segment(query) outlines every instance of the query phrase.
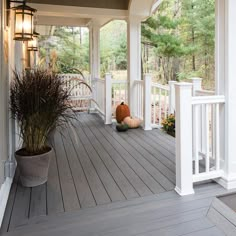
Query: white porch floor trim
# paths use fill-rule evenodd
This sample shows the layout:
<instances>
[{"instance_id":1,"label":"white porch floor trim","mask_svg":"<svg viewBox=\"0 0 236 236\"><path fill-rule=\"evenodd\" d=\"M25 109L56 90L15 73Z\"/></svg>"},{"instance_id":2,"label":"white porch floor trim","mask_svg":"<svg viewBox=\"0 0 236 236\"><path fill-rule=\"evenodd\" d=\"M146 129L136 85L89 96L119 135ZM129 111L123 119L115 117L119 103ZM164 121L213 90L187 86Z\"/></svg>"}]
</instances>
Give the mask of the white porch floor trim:
<instances>
[{"instance_id":1,"label":"white porch floor trim","mask_svg":"<svg viewBox=\"0 0 236 236\"><path fill-rule=\"evenodd\" d=\"M0 189L0 227L1 227L5 211L9 195L11 187L13 180L13 178L11 178L7 177L5 181L2 185Z\"/></svg>"},{"instance_id":2,"label":"white porch floor trim","mask_svg":"<svg viewBox=\"0 0 236 236\"><path fill-rule=\"evenodd\" d=\"M215 181L226 189L228 190L235 189L236 189L236 176L232 176L228 177L223 176L223 177Z\"/></svg>"}]
</instances>

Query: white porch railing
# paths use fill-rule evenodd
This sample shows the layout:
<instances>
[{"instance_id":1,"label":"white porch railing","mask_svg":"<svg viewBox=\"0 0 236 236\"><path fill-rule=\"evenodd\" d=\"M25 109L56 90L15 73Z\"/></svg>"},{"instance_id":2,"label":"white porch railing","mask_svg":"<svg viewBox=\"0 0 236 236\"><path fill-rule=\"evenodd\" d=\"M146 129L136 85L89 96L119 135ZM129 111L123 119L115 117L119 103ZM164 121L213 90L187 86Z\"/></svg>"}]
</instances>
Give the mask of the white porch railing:
<instances>
[{"instance_id":1,"label":"white porch railing","mask_svg":"<svg viewBox=\"0 0 236 236\"><path fill-rule=\"evenodd\" d=\"M115 118L115 114L116 108L121 102L125 102L123 103L128 104L128 81L126 80L112 80L112 113L112 117Z\"/></svg>"},{"instance_id":2,"label":"white porch railing","mask_svg":"<svg viewBox=\"0 0 236 236\"><path fill-rule=\"evenodd\" d=\"M221 129L220 119L223 115L223 109L225 101L224 96L217 95L207 96L195 96L199 94L194 88L193 84L189 83L179 83L175 85L176 91L176 191L181 195L186 195L194 193L193 187L193 183L218 178L223 176L223 170L221 165L222 155L220 136L220 127Z\"/></svg>"},{"instance_id":3,"label":"white porch railing","mask_svg":"<svg viewBox=\"0 0 236 236\"><path fill-rule=\"evenodd\" d=\"M97 78L92 80L93 98L96 101L95 108L104 118L105 115L105 95L106 97L105 90L105 80L103 79L99 79Z\"/></svg>"},{"instance_id":4,"label":"white porch railing","mask_svg":"<svg viewBox=\"0 0 236 236\"><path fill-rule=\"evenodd\" d=\"M90 77L84 79L80 74L59 74L59 78L61 78L64 82L64 86L66 90L70 91L70 101L72 106L75 111L84 111L90 109L91 105L92 93L90 89L84 84L80 83L81 81L82 80L88 84L89 85L91 84Z\"/></svg>"},{"instance_id":5,"label":"white porch railing","mask_svg":"<svg viewBox=\"0 0 236 236\"><path fill-rule=\"evenodd\" d=\"M105 124L111 124L113 120L111 119L115 117L115 112L117 105L118 105L122 102L128 103L128 82L125 80L112 80L112 78L111 74L106 74L104 79L94 79L92 82L93 86L93 97L97 104L98 105L95 105L96 110L98 111L104 120Z\"/></svg>"},{"instance_id":6,"label":"white porch railing","mask_svg":"<svg viewBox=\"0 0 236 236\"><path fill-rule=\"evenodd\" d=\"M165 119L169 113L169 93L170 89L169 86L163 85L156 83L152 83L151 88L151 98L152 112L152 127L161 127L163 119Z\"/></svg>"},{"instance_id":7,"label":"white porch railing","mask_svg":"<svg viewBox=\"0 0 236 236\"><path fill-rule=\"evenodd\" d=\"M144 120L144 109L143 111L144 103L144 81L140 80L135 80L133 86L135 98L134 106L133 111L134 111L134 115L135 117L141 119L139 120Z\"/></svg>"},{"instance_id":8,"label":"white porch railing","mask_svg":"<svg viewBox=\"0 0 236 236\"><path fill-rule=\"evenodd\" d=\"M175 107L174 92L174 82L170 83L170 85L164 86L157 83L153 83L150 75L144 75L144 80L135 80L132 87L134 91L134 105L132 108L132 116L136 117L143 121L143 127L145 130L149 130L153 128L160 127L162 122L164 118L166 118L170 111L174 112ZM96 79L92 81L93 87L93 97L97 104L96 108L99 112L104 118L106 124L110 124L112 122L112 118L115 118L115 111L117 106L122 102L128 103L128 81L124 80L112 80L111 74L106 74L105 79Z\"/></svg>"},{"instance_id":9,"label":"white porch railing","mask_svg":"<svg viewBox=\"0 0 236 236\"><path fill-rule=\"evenodd\" d=\"M220 167L220 141L219 137L220 131L220 110L225 101L224 96L203 96L199 97L192 97L193 121L193 158L194 162L193 171L193 182L197 182L206 180L210 179L214 179L222 176L223 172Z\"/></svg>"}]
</instances>

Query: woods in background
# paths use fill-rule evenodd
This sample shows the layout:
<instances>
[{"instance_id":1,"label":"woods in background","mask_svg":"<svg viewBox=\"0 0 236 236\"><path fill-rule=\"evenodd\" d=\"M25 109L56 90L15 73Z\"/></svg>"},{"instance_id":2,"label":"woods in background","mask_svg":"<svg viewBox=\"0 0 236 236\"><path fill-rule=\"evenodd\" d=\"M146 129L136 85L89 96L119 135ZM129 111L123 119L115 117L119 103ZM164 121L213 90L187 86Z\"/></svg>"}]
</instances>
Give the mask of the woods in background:
<instances>
[{"instance_id":1,"label":"woods in background","mask_svg":"<svg viewBox=\"0 0 236 236\"><path fill-rule=\"evenodd\" d=\"M214 78L215 64L214 60L215 42L215 0L164 0L154 15L142 23L142 73L154 73L156 81L165 84L170 80L184 80L193 77L202 77L205 89L214 89ZM44 63L48 63L51 68L62 73L71 73L72 68L78 69L82 71L89 71L89 32L87 28L71 27L56 27L54 35L49 38L45 37L41 37L40 44L40 50L41 58ZM112 21L101 29L100 47L101 63L101 76L110 71L127 71L127 25L125 21Z\"/></svg>"},{"instance_id":2,"label":"woods in background","mask_svg":"<svg viewBox=\"0 0 236 236\"><path fill-rule=\"evenodd\" d=\"M143 61L143 72L151 73L155 73L157 80L166 83L170 80L181 80L196 76L204 78L204 85L206 89L214 89L214 76L215 64L214 60L215 36L215 0L164 0L157 12L150 18L145 21L142 25Z\"/></svg>"}]
</instances>

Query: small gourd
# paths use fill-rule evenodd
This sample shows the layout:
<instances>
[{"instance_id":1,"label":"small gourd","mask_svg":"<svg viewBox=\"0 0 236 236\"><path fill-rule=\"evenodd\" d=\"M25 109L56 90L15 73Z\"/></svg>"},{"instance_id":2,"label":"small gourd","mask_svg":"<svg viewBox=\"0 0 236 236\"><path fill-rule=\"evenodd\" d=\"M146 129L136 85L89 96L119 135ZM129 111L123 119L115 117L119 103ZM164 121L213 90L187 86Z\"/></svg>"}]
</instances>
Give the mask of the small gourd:
<instances>
[{"instance_id":1,"label":"small gourd","mask_svg":"<svg viewBox=\"0 0 236 236\"><path fill-rule=\"evenodd\" d=\"M117 124L116 126L116 130L119 132L126 132L129 128L130 127L126 124Z\"/></svg>"},{"instance_id":2,"label":"small gourd","mask_svg":"<svg viewBox=\"0 0 236 236\"><path fill-rule=\"evenodd\" d=\"M118 123L121 123L126 117L130 116L130 110L128 106L129 105L124 104L124 102L122 102L118 107L117 105L116 112L116 119Z\"/></svg>"},{"instance_id":3,"label":"small gourd","mask_svg":"<svg viewBox=\"0 0 236 236\"><path fill-rule=\"evenodd\" d=\"M129 128L134 129L139 127L141 123L141 120L136 118L126 117L123 122L129 126Z\"/></svg>"}]
</instances>

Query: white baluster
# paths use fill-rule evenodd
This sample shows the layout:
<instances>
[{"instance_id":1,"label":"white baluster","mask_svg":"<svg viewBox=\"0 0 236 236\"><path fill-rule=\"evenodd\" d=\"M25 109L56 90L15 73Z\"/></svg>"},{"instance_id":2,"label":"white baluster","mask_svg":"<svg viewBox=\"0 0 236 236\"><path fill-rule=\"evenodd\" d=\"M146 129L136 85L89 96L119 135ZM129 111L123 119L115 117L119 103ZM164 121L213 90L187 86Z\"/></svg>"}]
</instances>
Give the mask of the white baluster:
<instances>
[{"instance_id":1,"label":"white baluster","mask_svg":"<svg viewBox=\"0 0 236 236\"><path fill-rule=\"evenodd\" d=\"M205 131L206 139L206 149L205 160L205 164L206 172L208 173L210 169L210 162L209 147L209 105L207 104L205 105L206 107L205 121L206 127L206 133Z\"/></svg>"},{"instance_id":2,"label":"white baluster","mask_svg":"<svg viewBox=\"0 0 236 236\"><path fill-rule=\"evenodd\" d=\"M164 118L168 117L167 116L167 90L165 90L164 93Z\"/></svg>"},{"instance_id":3,"label":"white baluster","mask_svg":"<svg viewBox=\"0 0 236 236\"><path fill-rule=\"evenodd\" d=\"M199 105L195 105L193 109L194 113L193 111L193 150L195 165L195 174L199 174L199 130L198 126L199 120Z\"/></svg>"},{"instance_id":4,"label":"white baluster","mask_svg":"<svg viewBox=\"0 0 236 236\"><path fill-rule=\"evenodd\" d=\"M105 124L111 124L112 122L112 100L111 102L112 98L112 78L111 74L106 74L105 79Z\"/></svg>"},{"instance_id":5,"label":"white baluster","mask_svg":"<svg viewBox=\"0 0 236 236\"><path fill-rule=\"evenodd\" d=\"M175 87L176 81L169 81L169 114L174 114L175 110Z\"/></svg>"},{"instance_id":6,"label":"white baluster","mask_svg":"<svg viewBox=\"0 0 236 236\"><path fill-rule=\"evenodd\" d=\"M216 166L216 170L219 170L220 168L220 127L219 118L220 120L219 104L216 104L215 119L215 146L216 144L215 149L215 156Z\"/></svg>"},{"instance_id":7,"label":"white baluster","mask_svg":"<svg viewBox=\"0 0 236 236\"><path fill-rule=\"evenodd\" d=\"M158 123L160 127L161 125L161 120L162 110L161 112L162 107L161 104L162 106L161 100L161 96L162 90L163 89L159 88L159 122Z\"/></svg>"},{"instance_id":8,"label":"white baluster","mask_svg":"<svg viewBox=\"0 0 236 236\"><path fill-rule=\"evenodd\" d=\"M151 106L151 95L152 85L151 87L152 80L151 76L146 74L145 76L144 74L144 84L143 88L144 98L143 108L144 108L143 112L144 126L144 130L152 130L151 123L151 111L152 113Z\"/></svg>"}]
</instances>

